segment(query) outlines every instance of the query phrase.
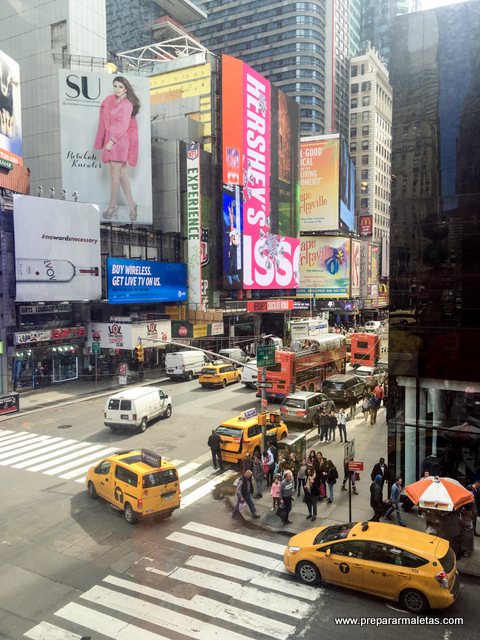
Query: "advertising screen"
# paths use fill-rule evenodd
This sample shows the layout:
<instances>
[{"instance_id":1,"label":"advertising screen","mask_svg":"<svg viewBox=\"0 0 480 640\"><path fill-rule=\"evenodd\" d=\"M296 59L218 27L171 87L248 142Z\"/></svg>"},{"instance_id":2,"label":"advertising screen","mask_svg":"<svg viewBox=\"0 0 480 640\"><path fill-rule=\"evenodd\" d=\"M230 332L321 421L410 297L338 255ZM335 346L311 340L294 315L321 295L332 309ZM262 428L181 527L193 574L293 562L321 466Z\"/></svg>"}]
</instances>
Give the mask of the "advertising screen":
<instances>
[{"instance_id":1,"label":"advertising screen","mask_svg":"<svg viewBox=\"0 0 480 640\"><path fill-rule=\"evenodd\" d=\"M300 261L300 278L301 288L299 293L314 293L319 297L329 298L344 297L349 297L350 265L350 239L343 237L305 237L301 238Z\"/></svg>"},{"instance_id":2,"label":"advertising screen","mask_svg":"<svg viewBox=\"0 0 480 640\"><path fill-rule=\"evenodd\" d=\"M361 287L360 273L361 265L361 243L356 240L352 240L351 251L351 296L356 297L360 295Z\"/></svg>"},{"instance_id":3,"label":"advertising screen","mask_svg":"<svg viewBox=\"0 0 480 640\"><path fill-rule=\"evenodd\" d=\"M300 160L301 164L300 183L300 232L336 230L339 228L339 136L319 140L301 141L301 151Z\"/></svg>"},{"instance_id":4,"label":"advertising screen","mask_svg":"<svg viewBox=\"0 0 480 640\"><path fill-rule=\"evenodd\" d=\"M188 263L187 267L188 279L188 302L190 308L196 309L197 305L201 305L202 299L202 286L201 243L202 230L201 229L201 202L200 179L200 144L191 142L186 149L187 157L186 161L187 171L187 210L185 220L187 239L187 247Z\"/></svg>"},{"instance_id":5,"label":"advertising screen","mask_svg":"<svg viewBox=\"0 0 480 640\"><path fill-rule=\"evenodd\" d=\"M116 76L111 74L65 69L59 69L60 118L62 165L62 184L69 194L77 191L80 200L92 202L98 205L100 210L99 220L124 224L129 223L152 224L152 189L149 79L136 76Z\"/></svg>"},{"instance_id":6,"label":"advertising screen","mask_svg":"<svg viewBox=\"0 0 480 640\"><path fill-rule=\"evenodd\" d=\"M38 301L73 301L96 300L101 298L101 272L100 231L98 223L98 207L88 204L19 195L14 195L15 270L16 274L16 300L21 302Z\"/></svg>"},{"instance_id":7,"label":"advertising screen","mask_svg":"<svg viewBox=\"0 0 480 640\"><path fill-rule=\"evenodd\" d=\"M21 110L20 82L19 67L18 63L1 51L0 52L0 70L1 76L0 109L1 122L0 131L0 167L11 169L11 164L23 165Z\"/></svg>"},{"instance_id":8,"label":"advertising screen","mask_svg":"<svg viewBox=\"0 0 480 640\"><path fill-rule=\"evenodd\" d=\"M187 297L187 268L185 264L111 258L107 258L107 277L108 299L110 304L144 302L162 302L185 301Z\"/></svg>"},{"instance_id":9,"label":"advertising screen","mask_svg":"<svg viewBox=\"0 0 480 640\"><path fill-rule=\"evenodd\" d=\"M260 289L296 288L299 284L298 262L299 258L298 221L298 146L299 122L298 105L243 62L228 56L222 56L222 97L223 175L224 190L223 207L224 229L224 285L233 288ZM235 243L241 243L241 251Z\"/></svg>"},{"instance_id":10,"label":"advertising screen","mask_svg":"<svg viewBox=\"0 0 480 640\"><path fill-rule=\"evenodd\" d=\"M340 220L347 226L349 230L354 230L355 208L354 209L355 189L355 168L352 160L349 155L347 145L343 137L340 141L340 178L339 182L340 192Z\"/></svg>"}]
</instances>

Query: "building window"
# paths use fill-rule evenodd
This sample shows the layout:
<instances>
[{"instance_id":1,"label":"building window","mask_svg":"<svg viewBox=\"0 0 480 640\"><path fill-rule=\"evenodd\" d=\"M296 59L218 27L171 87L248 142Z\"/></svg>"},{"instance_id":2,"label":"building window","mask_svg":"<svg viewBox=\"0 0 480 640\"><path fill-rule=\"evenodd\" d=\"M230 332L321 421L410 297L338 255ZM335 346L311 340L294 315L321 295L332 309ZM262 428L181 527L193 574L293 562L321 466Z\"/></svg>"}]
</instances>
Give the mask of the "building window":
<instances>
[{"instance_id":1,"label":"building window","mask_svg":"<svg viewBox=\"0 0 480 640\"><path fill-rule=\"evenodd\" d=\"M362 165L368 165L368 155L362 155Z\"/></svg>"},{"instance_id":2,"label":"building window","mask_svg":"<svg viewBox=\"0 0 480 640\"><path fill-rule=\"evenodd\" d=\"M362 99L362 106L369 106L370 104L370 97L368 96L363 96Z\"/></svg>"},{"instance_id":3,"label":"building window","mask_svg":"<svg viewBox=\"0 0 480 640\"><path fill-rule=\"evenodd\" d=\"M356 77L358 73L358 67L356 65L351 67L351 77Z\"/></svg>"},{"instance_id":4,"label":"building window","mask_svg":"<svg viewBox=\"0 0 480 640\"><path fill-rule=\"evenodd\" d=\"M365 169L361 170L361 179L364 180L368 180L368 169Z\"/></svg>"},{"instance_id":5,"label":"building window","mask_svg":"<svg viewBox=\"0 0 480 640\"><path fill-rule=\"evenodd\" d=\"M368 136L369 134L369 127L368 125L366 126L362 126L362 136Z\"/></svg>"},{"instance_id":6,"label":"building window","mask_svg":"<svg viewBox=\"0 0 480 640\"><path fill-rule=\"evenodd\" d=\"M363 140L362 143L362 150L368 150L369 146L369 141L367 140Z\"/></svg>"},{"instance_id":7,"label":"building window","mask_svg":"<svg viewBox=\"0 0 480 640\"><path fill-rule=\"evenodd\" d=\"M356 127L352 127L350 130L350 138L356 138L357 134L357 129Z\"/></svg>"},{"instance_id":8,"label":"building window","mask_svg":"<svg viewBox=\"0 0 480 640\"><path fill-rule=\"evenodd\" d=\"M371 89L371 82L369 81L365 82L364 81L361 85L361 88L362 92L370 91Z\"/></svg>"},{"instance_id":9,"label":"building window","mask_svg":"<svg viewBox=\"0 0 480 640\"><path fill-rule=\"evenodd\" d=\"M357 146L356 142L351 142L350 145L350 151L351 153L355 153L357 150Z\"/></svg>"},{"instance_id":10,"label":"building window","mask_svg":"<svg viewBox=\"0 0 480 640\"><path fill-rule=\"evenodd\" d=\"M369 117L370 115L369 111L363 111L362 114L362 120L363 122L367 122L369 121Z\"/></svg>"},{"instance_id":11,"label":"building window","mask_svg":"<svg viewBox=\"0 0 480 640\"><path fill-rule=\"evenodd\" d=\"M355 114L351 114L350 120L351 124L356 124L357 120L357 113L353 113Z\"/></svg>"},{"instance_id":12,"label":"building window","mask_svg":"<svg viewBox=\"0 0 480 640\"><path fill-rule=\"evenodd\" d=\"M357 98L353 98L352 100L351 98L351 107L352 109L357 108L358 104L357 102ZM281 88L284 89L284 87Z\"/></svg>"},{"instance_id":13,"label":"building window","mask_svg":"<svg viewBox=\"0 0 480 640\"><path fill-rule=\"evenodd\" d=\"M359 87L358 83L355 83L351 85L351 93L354 94L358 93Z\"/></svg>"},{"instance_id":14,"label":"building window","mask_svg":"<svg viewBox=\"0 0 480 640\"><path fill-rule=\"evenodd\" d=\"M368 198L361 198L361 208L367 208L368 210Z\"/></svg>"}]
</instances>

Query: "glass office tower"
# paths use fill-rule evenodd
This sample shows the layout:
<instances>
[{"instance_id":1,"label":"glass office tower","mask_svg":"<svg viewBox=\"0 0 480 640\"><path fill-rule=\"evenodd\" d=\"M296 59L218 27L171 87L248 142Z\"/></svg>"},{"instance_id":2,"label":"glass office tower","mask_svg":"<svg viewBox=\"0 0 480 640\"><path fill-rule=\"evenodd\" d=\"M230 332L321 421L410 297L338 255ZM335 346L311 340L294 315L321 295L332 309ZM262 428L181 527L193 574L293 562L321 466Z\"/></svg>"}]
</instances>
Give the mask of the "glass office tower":
<instances>
[{"instance_id":1,"label":"glass office tower","mask_svg":"<svg viewBox=\"0 0 480 640\"><path fill-rule=\"evenodd\" d=\"M405 485L417 480L425 471L455 478L466 484L479 477L480 405L480 20L479 3L474 1L398 17L394 25L391 62L393 69L393 181L391 220L391 238L388 431L390 464L395 473L403 475Z\"/></svg>"}]
</instances>

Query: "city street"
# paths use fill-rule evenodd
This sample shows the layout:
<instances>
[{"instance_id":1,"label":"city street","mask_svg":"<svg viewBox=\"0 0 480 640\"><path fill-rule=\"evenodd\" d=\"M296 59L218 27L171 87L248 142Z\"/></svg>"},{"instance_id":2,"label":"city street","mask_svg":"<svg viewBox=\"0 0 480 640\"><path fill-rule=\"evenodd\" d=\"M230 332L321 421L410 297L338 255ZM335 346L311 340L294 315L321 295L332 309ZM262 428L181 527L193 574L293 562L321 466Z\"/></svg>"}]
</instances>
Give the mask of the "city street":
<instances>
[{"instance_id":1,"label":"city street","mask_svg":"<svg viewBox=\"0 0 480 640\"><path fill-rule=\"evenodd\" d=\"M351 625L335 621L339 617L407 618L398 605L331 586L307 588L284 570L282 556L289 538L281 533L274 534L231 519L231 510L214 487L233 476L233 468L221 474L212 470L206 441L211 428L227 417L258 404L254 393L237 384L218 391L205 391L195 382L161 384L173 398L174 410L171 419L157 421L143 434L113 434L103 427L103 397L65 406L32 412L3 422L0 429L0 479L3 488L1 561L4 568L0 599L0 637L8 639L91 639L228 638L317 638L319 628L333 638L351 637ZM181 478L182 506L170 519L146 521L131 527L122 515L101 500L91 501L83 484L86 468L112 451L132 446L153 448L177 464ZM422 636L433 639L448 629L460 640L475 637L476 625L471 615L480 591L476 580L462 577L462 593L459 601L447 611L430 612L428 618L464 618L464 625L423 625ZM383 637L387 630L370 625L355 628L355 638ZM55 445L62 451L78 442L84 445L80 452L55 454ZM389 624L388 637L401 638L405 631ZM48 451L38 438L49 436Z\"/></svg>"}]
</instances>

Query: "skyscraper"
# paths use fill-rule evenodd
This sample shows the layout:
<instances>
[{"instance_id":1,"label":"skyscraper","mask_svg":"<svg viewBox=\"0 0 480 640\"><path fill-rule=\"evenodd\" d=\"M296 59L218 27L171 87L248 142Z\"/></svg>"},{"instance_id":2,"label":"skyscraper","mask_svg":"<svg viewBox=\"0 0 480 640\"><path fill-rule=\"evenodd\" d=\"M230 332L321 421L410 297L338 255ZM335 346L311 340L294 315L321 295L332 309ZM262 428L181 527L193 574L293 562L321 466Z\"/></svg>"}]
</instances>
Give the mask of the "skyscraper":
<instances>
[{"instance_id":1,"label":"skyscraper","mask_svg":"<svg viewBox=\"0 0 480 640\"><path fill-rule=\"evenodd\" d=\"M409 8L409 0L359 0L360 6L360 38L359 45L360 49L364 49L370 43L376 50L381 58L388 67L391 57L390 53L392 36L392 22L396 16L399 16L407 13Z\"/></svg>"},{"instance_id":2,"label":"skyscraper","mask_svg":"<svg viewBox=\"0 0 480 640\"><path fill-rule=\"evenodd\" d=\"M348 0L337 0L327 3L323 0L304 3L281 3L271 0L197 0L197 4L209 16L204 20L188 27L211 52L219 54L223 53L240 58L298 102L301 107L301 134L315 133L324 134L340 132L348 138L350 13Z\"/></svg>"}]
</instances>

